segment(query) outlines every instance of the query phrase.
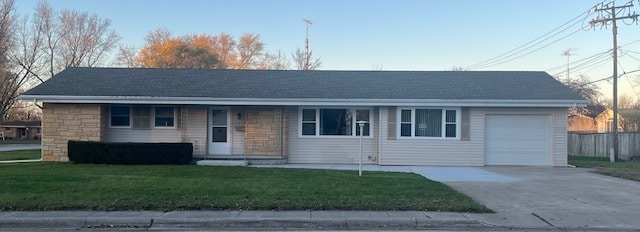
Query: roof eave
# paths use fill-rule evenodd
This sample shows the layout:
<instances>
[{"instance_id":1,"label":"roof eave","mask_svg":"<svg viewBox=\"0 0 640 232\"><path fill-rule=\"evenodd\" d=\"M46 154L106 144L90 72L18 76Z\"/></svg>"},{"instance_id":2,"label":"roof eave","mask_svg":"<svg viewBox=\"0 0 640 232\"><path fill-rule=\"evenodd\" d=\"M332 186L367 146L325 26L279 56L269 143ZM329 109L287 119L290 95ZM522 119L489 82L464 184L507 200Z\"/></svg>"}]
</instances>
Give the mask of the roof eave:
<instances>
[{"instance_id":1,"label":"roof eave","mask_svg":"<svg viewBox=\"0 0 640 232\"><path fill-rule=\"evenodd\" d=\"M19 99L24 100L37 101L45 103L50 103L119 104L166 104L189 105L274 105L297 106L301 105L326 106L424 106L457 107L580 107L588 105L586 100L540 100L492 99L330 99L308 98L271 98L267 99L259 98L214 98L192 97L160 97L138 96L71 96L49 95L20 95Z\"/></svg>"}]
</instances>

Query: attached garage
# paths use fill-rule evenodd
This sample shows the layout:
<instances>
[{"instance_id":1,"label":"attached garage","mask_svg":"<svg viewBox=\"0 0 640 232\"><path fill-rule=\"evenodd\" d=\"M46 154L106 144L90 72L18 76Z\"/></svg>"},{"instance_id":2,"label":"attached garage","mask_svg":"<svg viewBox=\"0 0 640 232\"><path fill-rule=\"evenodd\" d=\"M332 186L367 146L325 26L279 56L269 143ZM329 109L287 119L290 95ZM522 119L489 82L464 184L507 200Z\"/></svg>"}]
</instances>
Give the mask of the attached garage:
<instances>
[{"instance_id":1,"label":"attached garage","mask_svg":"<svg viewBox=\"0 0 640 232\"><path fill-rule=\"evenodd\" d=\"M486 165L542 165L547 166L552 165L550 159L552 152L551 148L552 136L551 115L486 115L485 145Z\"/></svg>"}]
</instances>

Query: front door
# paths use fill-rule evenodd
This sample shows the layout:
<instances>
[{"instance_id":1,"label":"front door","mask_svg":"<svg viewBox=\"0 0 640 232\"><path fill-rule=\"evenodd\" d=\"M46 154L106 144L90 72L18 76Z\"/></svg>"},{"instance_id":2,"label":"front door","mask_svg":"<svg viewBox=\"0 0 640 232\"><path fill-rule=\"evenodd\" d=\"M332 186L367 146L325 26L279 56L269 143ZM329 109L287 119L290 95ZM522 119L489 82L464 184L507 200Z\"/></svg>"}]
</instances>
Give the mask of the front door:
<instances>
[{"instance_id":1,"label":"front door","mask_svg":"<svg viewBox=\"0 0 640 232\"><path fill-rule=\"evenodd\" d=\"M209 115L209 154L214 155L230 155L231 153L230 137L229 124L229 109L223 108L211 108Z\"/></svg>"}]
</instances>

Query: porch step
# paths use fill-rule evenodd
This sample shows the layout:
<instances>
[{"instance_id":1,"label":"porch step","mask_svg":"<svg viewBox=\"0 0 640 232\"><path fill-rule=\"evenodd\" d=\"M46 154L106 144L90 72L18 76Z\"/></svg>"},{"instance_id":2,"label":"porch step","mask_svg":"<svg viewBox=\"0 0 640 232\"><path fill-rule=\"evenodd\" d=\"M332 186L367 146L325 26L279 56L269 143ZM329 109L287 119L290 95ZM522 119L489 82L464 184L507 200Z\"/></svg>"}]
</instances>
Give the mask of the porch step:
<instances>
[{"instance_id":1,"label":"porch step","mask_svg":"<svg viewBox=\"0 0 640 232\"><path fill-rule=\"evenodd\" d=\"M217 166L248 166L248 161L244 160L200 160L196 162L196 165Z\"/></svg>"},{"instance_id":2,"label":"porch step","mask_svg":"<svg viewBox=\"0 0 640 232\"><path fill-rule=\"evenodd\" d=\"M205 161L203 160L212 161L246 161L250 165L276 165L283 164L287 163L287 158L279 156L270 156L248 155L207 155L209 156L198 157L194 157L194 162Z\"/></svg>"}]
</instances>

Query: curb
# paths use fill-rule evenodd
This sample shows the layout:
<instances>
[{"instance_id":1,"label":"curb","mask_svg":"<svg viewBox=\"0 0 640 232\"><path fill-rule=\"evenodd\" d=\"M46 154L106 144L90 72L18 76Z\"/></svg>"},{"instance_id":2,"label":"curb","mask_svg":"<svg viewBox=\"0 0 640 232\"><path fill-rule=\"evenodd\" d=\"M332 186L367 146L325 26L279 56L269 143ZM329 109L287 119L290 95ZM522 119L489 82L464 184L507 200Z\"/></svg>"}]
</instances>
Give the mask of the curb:
<instances>
[{"instance_id":1,"label":"curb","mask_svg":"<svg viewBox=\"0 0 640 232\"><path fill-rule=\"evenodd\" d=\"M237 218L233 219L199 218L105 218L90 217L82 218L70 217L66 218L0 218L0 228L73 228L77 229L84 228L159 228L230 229L335 229L339 230L382 229L450 229L454 228L463 229L488 229L493 228L474 220L426 220L411 218L340 218L306 219L260 218Z\"/></svg>"}]
</instances>

